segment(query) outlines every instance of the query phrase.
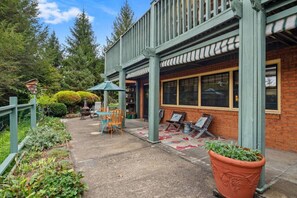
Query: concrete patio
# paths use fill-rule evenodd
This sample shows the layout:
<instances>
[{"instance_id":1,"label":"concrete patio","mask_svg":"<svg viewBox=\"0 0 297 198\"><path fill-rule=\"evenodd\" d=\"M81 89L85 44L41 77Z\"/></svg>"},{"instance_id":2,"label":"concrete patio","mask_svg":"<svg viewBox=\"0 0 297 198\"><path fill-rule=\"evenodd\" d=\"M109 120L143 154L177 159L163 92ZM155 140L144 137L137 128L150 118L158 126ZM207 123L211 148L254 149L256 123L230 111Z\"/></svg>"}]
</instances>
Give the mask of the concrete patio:
<instances>
[{"instance_id":1,"label":"concrete patio","mask_svg":"<svg viewBox=\"0 0 297 198\"><path fill-rule=\"evenodd\" d=\"M205 150L200 147L180 151L162 143L153 145L147 142L144 137L137 137L133 131L147 126L147 123L140 120L127 120L124 136L117 133L112 137L108 134L98 134L98 120L94 119L81 120L77 119L65 120L67 127L73 138L70 144L72 155L76 169L83 172L85 182L89 185L89 190L85 193L85 197L213 197L212 191L215 186L213 179L208 156ZM267 149L266 154L267 161L266 166L266 183L272 186L262 195L265 197L297 197L297 154L295 153Z\"/></svg>"}]
</instances>

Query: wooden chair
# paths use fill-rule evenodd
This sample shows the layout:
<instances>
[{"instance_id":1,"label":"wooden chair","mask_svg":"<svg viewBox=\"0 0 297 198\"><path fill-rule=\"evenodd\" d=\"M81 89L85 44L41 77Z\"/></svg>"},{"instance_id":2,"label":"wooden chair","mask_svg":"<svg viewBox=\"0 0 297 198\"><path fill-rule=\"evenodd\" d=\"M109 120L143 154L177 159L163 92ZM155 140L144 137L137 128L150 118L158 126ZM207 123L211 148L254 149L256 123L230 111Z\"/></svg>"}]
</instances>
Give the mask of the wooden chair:
<instances>
[{"instance_id":1,"label":"wooden chair","mask_svg":"<svg viewBox=\"0 0 297 198\"><path fill-rule=\"evenodd\" d=\"M190 126L192 130L191 133L195 132L196 131L200 132L193 138L199 138L205 133L214 138L216 137L212 134L212 133L208 131L208 128L211 123L213 119L213 116L212 116L208 114L202 114L202 115L195 124L193 124Z\"/></svg>"},{"instance_id":2,"label":"wooden chair","mask_svg":"<svg viewBox=\"0 0 297 198\"><path fill-rule=\"evenodd\" d=\"M108 124L108 130L111 134L111 137L114 130L116 130L120 129L121 134L123 134L123 121L124 115L122 110L119 109L111 111L110 120Z\"/></svg>"},{"instance_id":3,"label":"wooden chair","mask_svg":"<svg viewBox=\"0 0 297 198\"><path fill-rule=\"evenodd\" d=\"M173 111L172 115L170 119L171 120L167 120L165 121L169 124L168 125L165 130L165 131L169 129L169 127L173 126L174 128L175 126L176 131L180 130L181 127L185 118L186 114L185 112L181 112Z\"/></svg>"}]
</instances>

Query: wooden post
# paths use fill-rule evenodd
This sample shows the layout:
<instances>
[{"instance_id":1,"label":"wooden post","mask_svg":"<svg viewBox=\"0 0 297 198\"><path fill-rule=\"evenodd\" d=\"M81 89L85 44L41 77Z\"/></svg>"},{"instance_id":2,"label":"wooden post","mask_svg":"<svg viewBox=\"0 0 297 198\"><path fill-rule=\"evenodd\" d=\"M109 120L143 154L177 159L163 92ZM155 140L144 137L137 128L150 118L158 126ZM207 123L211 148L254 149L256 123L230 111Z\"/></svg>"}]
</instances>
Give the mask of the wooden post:
<instances>
[{"instance_id":1,"label":"wooden post","mask_svg":"<svg viewBox=\"0 0 297 198\"><path fill-rule=\"evenodd\" d=\"M265 55L266 51L265 31L266 23L265 12L262 8L256 7L249 1L242 1L242 7L238 7L238 9L242 9L242 17L239 24L240 43L239 58L239 128L238 143L242 146L254 149L259 149L265 156L265 66L266 59ZM263 169L259 185L260 190L265 188L265 167Z\"/></svg>"},{"instance_id":2,"label":"wooden post","mask_svg":"<svg viewBox=\"0 0 297 198\"><path fill-rule=\"evenodd\" d=\"M18 112L17 108L18 102L17 97L10 97L9 100L10 105L13 106L14 106L10 115L10 153L18 153Z\"/></svg>"},{"instance_id":3,"label":"wooden post","mask_svg":"<svg viewBox=\"0 0 297 198\"><path fill-rule=\"evenodd\" d=\"M160 70L160 59L155 53L156 28L156 24L155 19L156 19L155 12L155 8L154 4L157 2L155 1L151 3L151 7L150 34L150 48L146 49L146 57L149 58L149 113L149 128L148 141L152 143L158 143L159 141L159 120L158 116L159 108L159 92Z\"/></svg>"},{"instance_id":4,"label":"wooden post","mask_svg":"<svg viewBox=\"0 0 297 198\"><path fill-rule=\"evenodd\" d=\"M37 117L36 113L37 115L36 106L36 95L34 95L33 100L32 98L31 103L32 105L30 109L31 119L31 127L32 129L36 128L36 123Z\"/></svg>"}]
</instances>

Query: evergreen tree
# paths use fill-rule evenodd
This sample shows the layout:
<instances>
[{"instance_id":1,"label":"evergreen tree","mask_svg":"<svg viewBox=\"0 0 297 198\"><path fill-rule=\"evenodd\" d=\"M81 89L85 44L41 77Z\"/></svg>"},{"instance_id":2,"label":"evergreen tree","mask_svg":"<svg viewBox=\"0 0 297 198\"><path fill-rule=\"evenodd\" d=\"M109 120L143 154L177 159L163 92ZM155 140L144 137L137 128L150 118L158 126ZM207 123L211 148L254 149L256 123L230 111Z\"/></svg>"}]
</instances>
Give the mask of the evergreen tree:
<instances>
[{"instance_id":1,"label":"evergreen tree","mask_svg":"<svg viewBox=\"0 0 297 198\"><path fill-rule=\"evenodd\" d=\"M111 34L111 38L108 38L107 36L107 48L120 38L120 36L124 33L133 25L134 21L134 13L129 4L127 0L125 0L124 5L121 7L120 12L113 23L113 33Z\"/></svg>"},{"instance_id":2,"label":"evergreen tree","mask_svg":"<svg viewBox=\"0 0 297 198\"><path fill-rule=\"evenodd\" d=\"M51 62L54 67L59 68L62 66L63 54L62 56L63 52L61 49L61 47L58 38L57 39L55 31L53 31L48 40L47 52L51 58Z\"/></svg>"},{"instance_id":3,"label":"evergreen tree","mask_svg":"<svg viewBox=\"0 0 297 198\"><path fill-rule=\"evenodd\" d=\"M26 102L29 98L28 92L23 83L30 79L35 78L39 80L41 86L45 86L52 87L52 84L56 84L60 80L56 77L59 76L54 70L48 55L46 53L46 43L48 36L48 29L41 26L43 26L38 20L38 15L37 2L34 0L1 0L0 5L0 23L6 24L5 26L12 28L5 30L6 27L1 26L4 36L9 31L12 39L5 39L1 41L3 46L8 46L15 42L16 49L13 50L23 49L15 53L11 53L4 57L1 67L5 64L6 71L13 71L12 73L16 74L14 81L13 86L9 86L9 83L5 83L2 89L5 90L5 94L0 99L0 103L6 103L8 96L18 96L21 103L22 102ZM9 60L6 59L10 56Z\"/></svg>"},{"instance_id":4,"label":"evergreen tree","mask_svg":"<svg viewBox=\"0 0 297 198\"><path fill-rule=\"evenodd\" d=\"M97 54L98 46L96 43L94 34L91 23L90 23L84 10L81 14L79 14L75 21L74 27L70 29L71 36L66 38L67 45L66 50L67 56L63 63L63 87L68 89L77 90L85 90L93 85L97 82L102 82L100 75L103 69L103 65L101 64Z\"/></svg>"}]
</instances>

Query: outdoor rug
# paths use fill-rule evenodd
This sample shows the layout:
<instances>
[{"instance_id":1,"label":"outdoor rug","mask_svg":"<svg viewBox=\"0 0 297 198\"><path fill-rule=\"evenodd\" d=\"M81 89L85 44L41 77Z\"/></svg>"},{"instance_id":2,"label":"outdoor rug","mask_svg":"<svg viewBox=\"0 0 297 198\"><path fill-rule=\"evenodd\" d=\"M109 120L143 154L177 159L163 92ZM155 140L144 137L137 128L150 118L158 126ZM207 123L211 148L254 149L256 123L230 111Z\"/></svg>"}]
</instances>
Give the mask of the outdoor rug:
<instances>
[{"instance_id":1,"label":"outdoor rug","mask_svg":"<svg viewBox=\"0 0 297 198\"><path fill-rule=\"evenodd\" d=\"M197 132L193 134L186 134L181 131L182 130L176 131L172 127L165 131L166 125L160 125L159 130L159 139L162 143L167 145L177 150L181 151L186 149L190 149L204 146L205 142L207 141L217 139L205 135L199 138L194 138L197 134L199 132ZM142 127L144 128L139 128L130 132L134 134L135 135L144 138L148 138L148 127ZM220 140L222 140L221 137Z\"/></svg>"}]
</instances>

